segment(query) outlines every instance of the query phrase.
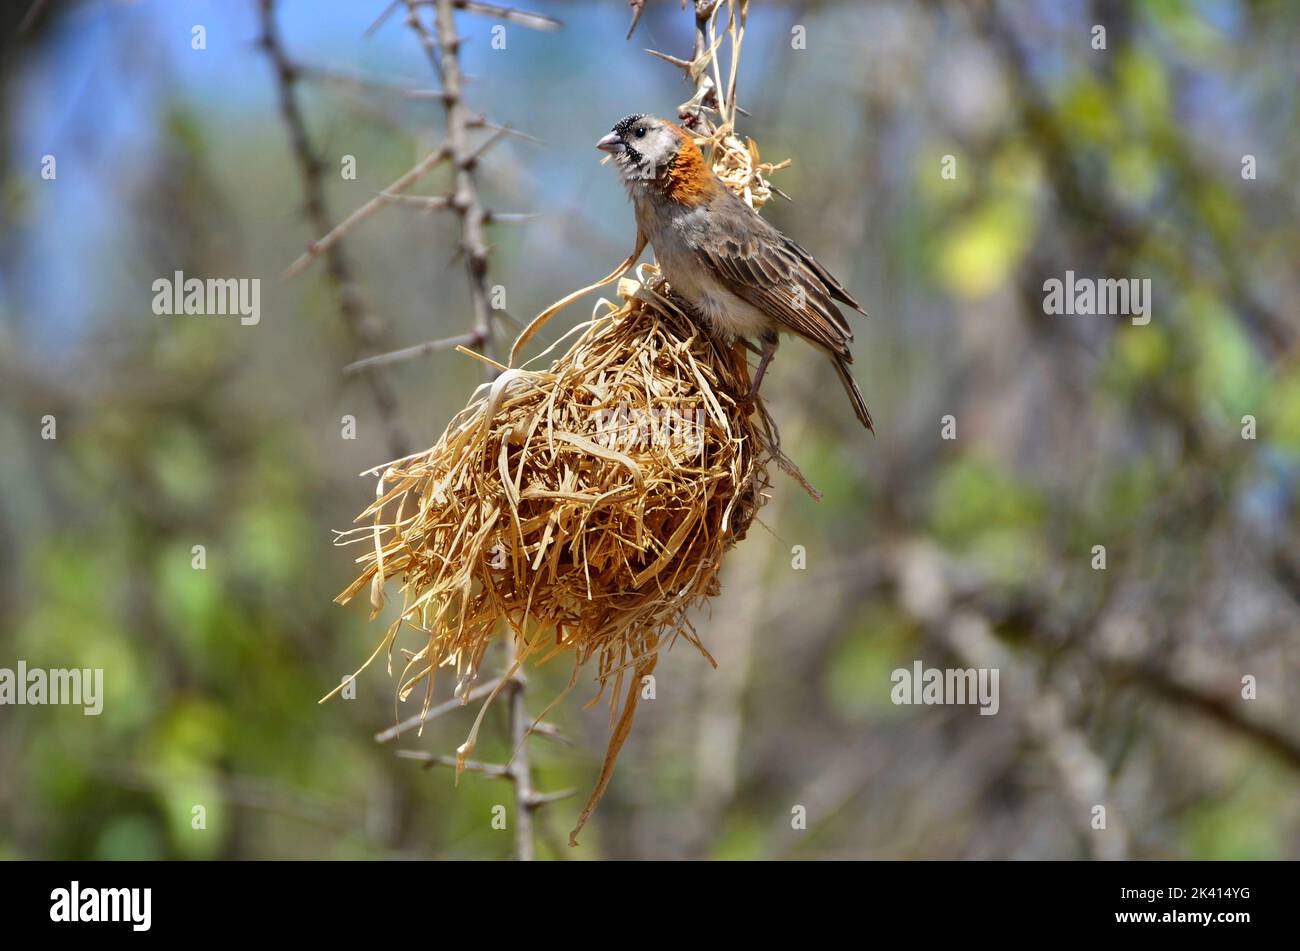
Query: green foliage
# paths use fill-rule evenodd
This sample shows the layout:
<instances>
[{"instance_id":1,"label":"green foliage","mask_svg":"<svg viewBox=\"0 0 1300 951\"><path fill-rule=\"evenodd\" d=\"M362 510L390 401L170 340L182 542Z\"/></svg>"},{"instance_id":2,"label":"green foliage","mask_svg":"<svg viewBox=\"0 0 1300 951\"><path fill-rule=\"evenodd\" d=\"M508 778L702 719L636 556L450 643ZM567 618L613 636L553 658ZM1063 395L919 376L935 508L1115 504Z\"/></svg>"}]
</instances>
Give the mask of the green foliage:
<instances>
[{"instance_id":1,"label":"green foliage","mask_svg":"<svg viewBox=\"0 0 1300 951\"><path fill-rule=\"evenodd\" d=\"M875 723L903 716L906 710L891 703L888 693L877 689L869 689L869 685L889 684L892 670L910 664L915 655L914 631L902 616L885 606L872 606L857 622L835 647L826 669L825 695L836 712L852 722Z\"/></svg>"},{"instance_id":2,"label":"green foliage","mask_svg":"<svg viewBox=\"0 0 1300 951\"><path fill-rule=\"evenodd\" d=\"M970 456L961 458L945 467L933 489L929 529L937 540L957 550L977 554L994 577L1013 579L1033 570L1040 554L1039 530L1043 523L1045 507L1041 493L1031 486L1020 482L988 460Z\"/></svg>"},{"instance_id":3,"label":"green foliage","mask_svg":"<svg viewBox=\"0 0 1300 951\"><path fill-rule=\"evenodd\" d=\"M1206 294L1193 294L1186 299L1188 329L1195 352L1195 387L1218 412L1235 419L1259 406L1264 381L1263 370L1255 353L1240 324L1222 302Z\"/></svg>"},{"instance_id":4,"label":"green foliage","mask_svg":"<svg viewBox=\"0 0 1300 951\"><path fill-rule=\"evenodd\" d=\"M1284 857L1282 843L1285 833L1282 820L1287 798L1283 791L1290 782L1270 770L1256 774L1229 795L1200 802L1191 808L1180 822L1182 843L1186 854L1210 861L1255 860L1277 860Z\"/></svg>"}]
</instances>

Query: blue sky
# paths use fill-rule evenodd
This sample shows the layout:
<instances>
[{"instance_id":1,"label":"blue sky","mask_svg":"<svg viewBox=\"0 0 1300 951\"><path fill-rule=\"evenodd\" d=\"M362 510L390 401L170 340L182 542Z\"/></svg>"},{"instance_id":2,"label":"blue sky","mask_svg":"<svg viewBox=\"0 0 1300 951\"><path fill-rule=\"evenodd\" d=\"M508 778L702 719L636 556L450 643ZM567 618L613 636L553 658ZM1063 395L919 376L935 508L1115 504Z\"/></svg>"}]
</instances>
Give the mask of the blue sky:
<instances>
[{"instance_id":1,"label":"blue sky","mask_svg":"<svg viewBox=\"0 0 1300 951\"><path fill-rule=\"evenodd\" d=\"M13 160L19 175L29 170L34 214L24 235L25 259L20 271L21 295L38 330L37 344L55 348L82 327L120 275L114 249L129 224L120 185L146 164L158 141L160 118L169 104L180 102L198 111L208 128L237 130L277 124L270 69L255 43L259 31L254 0L91 0L64 17L37 54L29 57L8 93L14 102L17 130ZM462 32L470 36L462 57L470 76L492 73L493 83L470 83L474 107L522 129L534 131L528 98L518 95L521 84L558 84L580 71L594 74L605 105L575 119L585 137L636 105L647 88L684 98L669 69L639 52L639 47L660 45L681 52L689 42L689 21L673 6L663 21L647 15L633 44L623 42L628 13L624 3L587 4L540 1L527 6L563 19L566 29L546 35L509 27L508 42L520 48L521 56L504 59L486 43L493 20L461 14ZM313 64L358 70L433 88L430 66L397 13L369 38L362 35L386 3L354 0L281 0L280 31L293 56ZM53 183L39 180L43 155L55 155L59 175ZM192 30L197 23L205 28L206 50L191 49ZM751 36L762 38L770 13L751 20Z\"/></svg>"}]
</instances>

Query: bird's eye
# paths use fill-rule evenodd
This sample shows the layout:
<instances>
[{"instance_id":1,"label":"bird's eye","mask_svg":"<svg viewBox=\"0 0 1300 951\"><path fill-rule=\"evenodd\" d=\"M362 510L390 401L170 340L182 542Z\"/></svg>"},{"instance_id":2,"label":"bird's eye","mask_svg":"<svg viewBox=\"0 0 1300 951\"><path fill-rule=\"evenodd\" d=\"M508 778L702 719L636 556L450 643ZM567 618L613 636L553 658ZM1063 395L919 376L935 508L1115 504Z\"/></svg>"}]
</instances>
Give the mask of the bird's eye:
<instances>
[{"instance_id":1,"label":"bird's eye","mask_svg":"<svg viewBox=\"0 0 1300 951\"><path fill-rule=\"evenodd\" d=\"M647 131L646 127L642 126L635 129L635 134L638 138L642 138L646 135Z\"/></svg>"}]
</instances>

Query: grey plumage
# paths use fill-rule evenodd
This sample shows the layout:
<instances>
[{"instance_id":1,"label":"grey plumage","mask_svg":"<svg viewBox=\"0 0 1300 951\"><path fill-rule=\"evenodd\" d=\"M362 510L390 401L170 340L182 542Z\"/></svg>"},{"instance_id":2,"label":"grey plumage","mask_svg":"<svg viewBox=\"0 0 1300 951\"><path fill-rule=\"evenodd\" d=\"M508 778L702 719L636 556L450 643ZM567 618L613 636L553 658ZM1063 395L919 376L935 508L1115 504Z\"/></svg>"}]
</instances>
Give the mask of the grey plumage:
<instances>
[{"instance_id":1,"label":"grey plumage","mask_svg":"<svg viewBox=\"0 0 1300 951\"><path fill-rule=\"evenodd\" d=\"M716 333L763 340L763 355L753 381L755 392L776 347L779 332L792 332L827 353L862 425L873 431L872 420L861 392L850 374L852 330L837 302L866 314L860 304L811 254L756 213L716 178L688 133L673 124L638 113L621 121L596 146L613 154L633 202L639 231L652 244L659 266L671 286Z\"/></svg>"}]
</instances>

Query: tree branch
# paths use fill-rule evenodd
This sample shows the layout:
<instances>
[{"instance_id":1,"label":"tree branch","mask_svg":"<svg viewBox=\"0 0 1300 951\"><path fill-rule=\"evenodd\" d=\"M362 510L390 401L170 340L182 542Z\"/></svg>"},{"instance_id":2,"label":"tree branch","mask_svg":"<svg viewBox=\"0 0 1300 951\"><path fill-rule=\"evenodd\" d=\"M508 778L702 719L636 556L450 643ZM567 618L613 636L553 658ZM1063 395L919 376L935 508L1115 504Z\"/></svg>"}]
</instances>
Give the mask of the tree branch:
<instances>
[{"instance_id":1,"label":"tree branch","mask_svg":"<svg viewBox=\"0 0 1300 951\"><path fill-rule=\"evenodd\" d=\"M317 233L331 232L331 218L324 190L324 166L310 139L295 87L300 74L288 58L275 23L275 0L261 0L259 8L262 32L261 43L274 67L281 115L287 130L303 184L307 215ZM364 306L353 278L351 264L336 240L346 231L333 229L339 233L315 250L312 256L326 255L327 277L334 292L337 307L358 352L363 355L385 349L383 327ZM397 458L408 454L410 443L401 422L397 397L388 380L378 373L368 373L366 379L387 434L389 449Z\"/></svg>"},{"instance_id":2,"label":"tree branch","mask_svg":"<svg viewBox=\"0 0 1300 951\"><path fill-rule=\"evenodd\" d=\"M465 262L473 319L472 334L485 355L491 356L494 332L487 277L488 248L485 238L487 215L478 191L475 175L479 157L507 131L503 127L477 147L470 146L469 131L485 121L470 114L463 100L463 77L458 54L462 42L457 33L454 13L457 8L482 13L486 5L457 0L435 0L436 41L417 15L421 0L406 0L409 27L416 33L432 66L440 77L447 128L446 144L455 172L455 185L451 204L461 221L460 249ZM518 652L514 638L508 631L503 639L505 668L510 678L504 689L512 754L507 767L515 787L515 858L528 861L535 857L534 811L541 803L533 787L528 743L530 720L526 705L524 676L518 669ZM484 372L490 380L495 373L489 365Z\"/></svg>"}]
</instances>

